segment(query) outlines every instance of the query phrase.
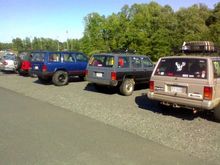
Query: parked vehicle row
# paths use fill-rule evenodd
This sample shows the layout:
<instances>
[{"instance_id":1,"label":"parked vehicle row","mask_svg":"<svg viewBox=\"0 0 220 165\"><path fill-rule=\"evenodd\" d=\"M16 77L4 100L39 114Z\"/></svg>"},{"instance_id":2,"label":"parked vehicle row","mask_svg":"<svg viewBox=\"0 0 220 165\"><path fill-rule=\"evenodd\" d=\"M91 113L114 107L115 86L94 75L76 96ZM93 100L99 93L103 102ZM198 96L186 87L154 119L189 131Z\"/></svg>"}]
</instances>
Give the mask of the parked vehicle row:
<instances>
[{"instance_id":1,"label":"parked vehicle row","mask_svg":"<svg viewBox=\"0 0 220 165\"><path fill-rule=\"evenodd\" d=\"M162 105L167 106L171 106L175 108L184 108L191 109L195 114L197 111L208 110L213 111L217 121L220 121L220 57L215 57L208 54L204 56L199 55L195 56L186 55L182 56L173 56L160 58L155 66L149 57L141 55L122 53L105 53L93 55L90 59L84 54L80 52L62 52L36 51L30 54L20 55L18 62L15 60L13 68L11 66L10 58L15 58L15 56L8 56L1 60L2 64L0 64L1 69L11 69L17 68L19 74L27 73L37 76L40 82L45 83L51 81L57 86L67 85L70 77L73 76L77 76L83 80L85 79L90 82L93 83L96 88L105 87L118 87L121 94L127 96L132 95L135 85L141 83L149 83L149 89L147 92L147 97L152 100L158 101ZM192 50L197 52L203 47L207 53L209 51L213 52L212 45L205 41L203 46L203 42L198 42L199 46L198 48L195 42L184 43L184 49L189 53L192 46ZM8 64L6 68L5 62Z\"/></svg>"}]
</instances>

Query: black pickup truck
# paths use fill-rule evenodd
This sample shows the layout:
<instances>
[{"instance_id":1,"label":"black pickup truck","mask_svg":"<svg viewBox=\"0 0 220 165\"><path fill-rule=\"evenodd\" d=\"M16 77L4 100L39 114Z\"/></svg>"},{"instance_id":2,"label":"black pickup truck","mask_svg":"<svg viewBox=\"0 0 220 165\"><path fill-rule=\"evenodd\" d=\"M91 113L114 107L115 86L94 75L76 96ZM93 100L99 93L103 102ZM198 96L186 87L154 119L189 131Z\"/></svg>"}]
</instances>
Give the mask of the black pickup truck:
<instances>
[{"instance_id":1,"label":"black pickup truck","mask_svg":"<svg viewBox=\"0 0 220 165\"><path fill-rule=\"evenodd\" d=\"M112 54L107 53L103 54L97 54L92 56L87 66L86 75L86 80L90 82L94 83L98 85L114 86L118 86L120 89L121 94L128 96L132 94L134 89L134 85L137 83L148 83L150 79L154 66L152 62L149 57L143 55L127 54Z\"/></svg>"}]
</instances>

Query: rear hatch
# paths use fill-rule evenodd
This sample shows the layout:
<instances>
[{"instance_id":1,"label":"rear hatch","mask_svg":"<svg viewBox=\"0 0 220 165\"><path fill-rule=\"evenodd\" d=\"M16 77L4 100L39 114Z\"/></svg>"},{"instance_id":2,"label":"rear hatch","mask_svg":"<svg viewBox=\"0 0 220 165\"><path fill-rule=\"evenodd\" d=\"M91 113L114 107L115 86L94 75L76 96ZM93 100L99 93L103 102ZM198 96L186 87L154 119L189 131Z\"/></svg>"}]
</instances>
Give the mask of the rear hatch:
<instances>
[{"instance_id":1,"label":"rear hatch","mask_svg":"<svg viewBox=\"0 0 220 165\"><path fill-rule=\"evenodd\" d=\"M171 57L173 58L162 58L159 62L153 74L152 79L151 79L154 84L154 93L164 95L171 96L175 97L173 99L177 98L182 98L199 100L203 100L204 90L209 88L208 77L209 76L207 71L208 67L207 62L208 64L207 59L203 58L193 58L181 57L183 58L177 57L178 58Z\"/></svg>"},{"instance_id":2,"label":"rear hatch","mask_svg":"<svg viewBox=\"0 0 220 165\"><path fill-rule=\"evenodd\" d=\"M34 52L32 53L31 66L32 72L38 73L36 72L42 72L43 66L44 66L45 54L44 52Z\"/></svg>"},{"instance_id":3,"label":"rear hatch","mask_svg":"<svg viewBox=\"0 0 220 165\"><path fill-rule=\"evenodd\" d=\"M115 80L116 72L115 74L114 69L115 61L114 56L110 55L93 55L90 59L87 68L87 80L93 82L94 82L102 84L106 84L110 83L111 80Z\"/></svg>"},{"instance_id":4,"label":"rear hatch","mask_svg":"<svg viewBox=\"0 0 220 165\"><path fill-rule=\"evenodd\" d=\"M29 70L31 66L31 59L30 55L26 54L28 55L24 54L26 55L21 55L20 57L22 62L21 65L21 69L24 70Z\"/></svg>"}]
</instances>

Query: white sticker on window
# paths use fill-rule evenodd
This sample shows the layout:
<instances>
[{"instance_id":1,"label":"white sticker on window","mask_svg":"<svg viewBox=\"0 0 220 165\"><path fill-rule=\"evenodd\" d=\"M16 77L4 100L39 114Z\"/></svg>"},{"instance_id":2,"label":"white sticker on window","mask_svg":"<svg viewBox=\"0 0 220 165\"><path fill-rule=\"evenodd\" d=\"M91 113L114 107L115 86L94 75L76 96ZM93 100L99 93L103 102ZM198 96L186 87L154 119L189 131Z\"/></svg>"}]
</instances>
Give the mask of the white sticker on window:
<instances>
[{"instance_id":1,"label":"white sticker on window","mask_svg":"<svg viewBox=\"0 0 220 165\"><path fill-rule=\"evenodd\" d=\"M182 62L180 65L178 62L175 62L176 68L177 66L177 71L182 71L183 68L186 64L186 62Z\"/></svg>"}]
</instances>

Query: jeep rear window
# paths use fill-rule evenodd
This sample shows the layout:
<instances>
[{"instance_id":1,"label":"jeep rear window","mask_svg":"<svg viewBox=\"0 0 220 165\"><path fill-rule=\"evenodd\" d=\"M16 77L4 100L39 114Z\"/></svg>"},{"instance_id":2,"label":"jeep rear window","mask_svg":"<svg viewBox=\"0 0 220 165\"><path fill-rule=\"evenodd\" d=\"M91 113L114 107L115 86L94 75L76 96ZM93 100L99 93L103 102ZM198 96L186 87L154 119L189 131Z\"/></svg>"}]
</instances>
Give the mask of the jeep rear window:
<instances>
[{"instance_id":1,"label":"jeep rear window","mask_svg":"<svg viewBox=\"0 0 220 165\"><path fill-rule=\"evenodd\" d=\"M181 58L169 58L167 59L161 59L161 60L157 68L156 67L155 75L164 76L178 77L189 78L193 78L206 79L207 77L207 60L203 59Z\"/></svg>"},{"instance_id":2,"label":"jeep rear window","mask_svg":"<svg viewBox=\"0 0 220 165\"><path fill-rule=\"evenodd\" d=\"M44 60L44 53L32 53L32 55L31 53L32 57L31 61L36 62L43 62Z\"/></svg>"},{"instance_id":3,"label":"jeep rear window","mask_svg":"<svg viewBox=\"0 0 220 165\"><path fill-rule=\"evenodd\" d=\"M92 57L91 58L89 62L89 66L105 67L113 67L114 63L115 63L114 60L114 56L102 55L95 55Z\"/></svg>"}]
</instances>

